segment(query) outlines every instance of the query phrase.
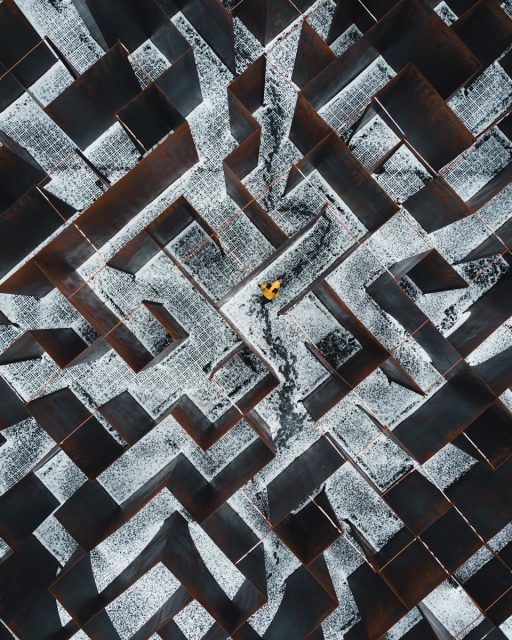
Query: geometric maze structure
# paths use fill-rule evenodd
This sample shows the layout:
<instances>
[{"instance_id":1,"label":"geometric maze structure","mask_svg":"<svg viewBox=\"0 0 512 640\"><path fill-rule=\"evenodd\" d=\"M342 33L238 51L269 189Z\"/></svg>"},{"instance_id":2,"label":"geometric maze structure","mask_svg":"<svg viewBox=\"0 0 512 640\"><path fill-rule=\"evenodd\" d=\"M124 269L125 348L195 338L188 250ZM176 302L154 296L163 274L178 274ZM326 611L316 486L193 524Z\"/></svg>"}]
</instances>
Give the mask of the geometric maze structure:
<instances>
[{"instance_id":1,"label":"geometric maze structure","mask_svg":"<svg viewBox=\"0 0 512 640\"><path fill-rule=\"evenodd\" d=\"M512 186L512 2L489 0L0 0L0 639L39 640L359 640L512 638ZM264 306L259 284L281 279L280 296Z\"/></svg>"}]
</instances>

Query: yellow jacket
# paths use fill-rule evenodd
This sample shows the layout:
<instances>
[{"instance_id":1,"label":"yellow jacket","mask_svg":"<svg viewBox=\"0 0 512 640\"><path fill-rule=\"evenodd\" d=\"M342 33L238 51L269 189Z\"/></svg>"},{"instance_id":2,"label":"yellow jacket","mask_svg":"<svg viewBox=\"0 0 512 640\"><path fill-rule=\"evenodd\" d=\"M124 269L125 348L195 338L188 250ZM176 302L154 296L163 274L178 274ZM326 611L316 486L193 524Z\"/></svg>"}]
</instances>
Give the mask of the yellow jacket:
<instances>
[{"instance_id":1,"label":"yellow jacket","mask_svg":"<svg viewBox=\"0 0 512 640\"><path fill-rule=\"evenodd\" d=\"M259 285L262 290L263 296L268 300L272 300L279 295L279 289L281 284L281 280L276 280L271 283L264 283Z\"/></svg>"}]
</instances>

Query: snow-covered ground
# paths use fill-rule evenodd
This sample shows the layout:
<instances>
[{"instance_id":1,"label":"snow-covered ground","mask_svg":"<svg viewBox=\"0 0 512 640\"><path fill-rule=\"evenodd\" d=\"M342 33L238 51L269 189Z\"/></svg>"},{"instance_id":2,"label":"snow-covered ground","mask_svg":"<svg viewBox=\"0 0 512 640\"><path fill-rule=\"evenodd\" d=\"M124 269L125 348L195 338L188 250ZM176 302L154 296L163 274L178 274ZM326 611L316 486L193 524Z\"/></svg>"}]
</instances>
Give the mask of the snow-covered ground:
<instances>
[{"instance_id":1,"label":"snow-covered ground","mask_svg":"<svg viewBox=\"0 0 512 640\"><path fill-rule=\"evenodd\" d=\"M0 365L0 375L25 403L67 387L124 449L94 480L119 505L141 493L151 480L181 455L210 483L261 438L239 404L270 371L279 384L253 407L258 417L268 426L275 455L227 498L226 505L254 536L254 547L263 549L268 599L247 622L263 638L283 600L287 581L302 564L270 524L268 486L323 437L328 437L340 456L340 467L293 509L297 513L322 490L332 510L340 536L323 552L338 604L321 625L325 639L338 640L362 619L347 578L368 559L363 544L345 523L350 523L377 553L406 526L382 496L415 469L444 493L481 462L449 443L420 465L393 434L393 430L448 383L416 338L374 300L367 288L396 264L433 249L467 282L468 287L425 294L408 275L397 283L444 340L468 318L468 309L507 275L511 262L499 254L470 261L462 260L512 218L512 188L505 188L476 212L428 234L403 205L433 179L432 172L377 114L353 134L353 127L373 97L398 72L380 55L318 111L397 206L396 214L372 233L315 169L291 193L284 195L288 171L302 156L288 137L299 92L291 80L303 19L307 21L325 41L336 5L333 0L318 0L264 49L238 16L234 20L237 74L262 54L267 60L263 104L254 115L262 130L258 166L243 180L247 189L289 239L276 250L226 192L222 160L238 146L230 131L227 87L234 77L181 12L172 20L194 51L203 100L187 118L200 160L77 269L92 291L131 331L154 357L171 339L142 301L161 303L189 336L162 361L136 374L112 349L95 361L62 369L45 353L41 358ZM73 143L42 110L74 80L59 60L25 93L0 114L0 129L30 153L51 178L44 188L77 210L53 238L106 190L90 163L113 184L140 162L139 151L119 122L102 134L79 156ZM98 593L106 589L137 559L171 515L177 512L187 523L194 546L225 596L232 601L246 580L243 556L231 557L180 502L170 482L88 553ZM447 104L477 139L473 145L438 173L462 200L467 202L512 161L512 142L496 124L512 104L512 81L498 59L452 96ZM32 472L62 506L88 481L78 461L60 449L41 424L29 418L0 432L0 496ZM320 301L316 285L325 281L350 311L424 393L398 383L377 366L315 421L303 400L369 349ZM509 524L421 601L452 637L464 638L483 618L463 584L512 539ZM0 293L0 310L13 324L0 324L0 354L28 329L72 328L89 344L99 336L64 295L55 289L42 298ZM40 35L50 37L80 74L103 55L70 0L15 0ZM221 247L194 221L133 276L106 263L165 209L183 195L215 232ZM104 608L121 639L128 640L175 594L181 583L160 561ZM184 394L212 424L234 407L241 420L205 451L168 411ZM152 429L130 447L97 409L126 390L156 422ZM82 549L52 512L33 533L61 566ZM171 65L150 39L129 56L142 89ZM174 623L188 640L201 639L215 623L213 616L195 599L174 615ZM470 367L480 365L512 346L512 330L509 320L493 330L465 360ZM398 640L422 620L424 608L414 607L387 631L387 640ZM339 56L363 35L354 24L329 46ZM263 306L259 284L281 279L280 297ZM448 26L458 19L447 2L441 2L434 8ZM0 562L11 553L10 545L0 537ZM511 617L499 627L512 640ZM59 617L66 625L70 615L59 602ZM511 409L510 392L504 392L502 402ZM88 640L81 629L71 638Z\"/></svg>"}]
</instances>

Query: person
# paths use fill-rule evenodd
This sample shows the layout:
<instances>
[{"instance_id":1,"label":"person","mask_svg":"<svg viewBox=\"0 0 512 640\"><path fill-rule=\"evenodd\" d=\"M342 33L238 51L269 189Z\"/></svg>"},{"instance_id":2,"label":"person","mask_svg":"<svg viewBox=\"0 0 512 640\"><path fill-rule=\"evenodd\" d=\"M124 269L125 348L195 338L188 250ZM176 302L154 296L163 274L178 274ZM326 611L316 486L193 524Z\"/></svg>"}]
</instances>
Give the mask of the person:
<instances>
[{"instance_id":1,"label":"person","mask_svg":"<svg viewBox=\"0 0 512 640\"><path fill-rule=\"evenodd\" d=\"M271 301L275 298L279 296L279 291L281 284L282 280L275 280L270 283L263 283L259 285L261 289L263 297L262 304L266 304Z\"/></svg>"}]
</instances>

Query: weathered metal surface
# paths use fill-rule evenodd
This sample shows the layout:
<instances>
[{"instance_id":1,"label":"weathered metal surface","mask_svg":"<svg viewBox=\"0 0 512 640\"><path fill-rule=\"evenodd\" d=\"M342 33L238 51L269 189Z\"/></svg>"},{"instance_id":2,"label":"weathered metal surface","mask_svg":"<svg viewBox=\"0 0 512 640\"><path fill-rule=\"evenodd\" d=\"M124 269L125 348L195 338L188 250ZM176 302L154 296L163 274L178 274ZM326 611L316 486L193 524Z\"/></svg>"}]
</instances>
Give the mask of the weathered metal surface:
<instances>
[{"instance_id":1,"label":"weathered metal surface","mask_svg":"<svg viewBox=\"0 0 512 640\"><path fill-rule=\"evenodd\" d=\"M157 0L3 1L0 13L0 638L26 640L337 640L507 638L512 630L512 444L511 209L512 4L495 0ZM274 299L263 298L260 285L278 282Z\"/></svg>"}]
</instances>

